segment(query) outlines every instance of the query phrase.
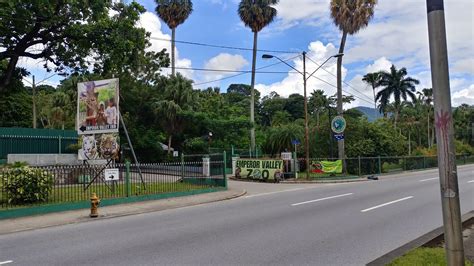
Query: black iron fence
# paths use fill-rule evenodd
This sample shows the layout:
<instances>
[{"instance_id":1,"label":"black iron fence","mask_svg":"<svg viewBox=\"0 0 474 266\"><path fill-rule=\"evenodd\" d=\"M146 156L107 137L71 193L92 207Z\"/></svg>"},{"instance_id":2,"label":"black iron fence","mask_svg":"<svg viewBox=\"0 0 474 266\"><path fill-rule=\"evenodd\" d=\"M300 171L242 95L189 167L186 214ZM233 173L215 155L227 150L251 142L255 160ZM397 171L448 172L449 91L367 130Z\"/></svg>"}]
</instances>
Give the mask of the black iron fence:
<instances>
[{"instance_id":1,"label":"black iron fence","mask_svg":"<svg viewBox=\"0 0 474 266\"><path fill-rule=\"evenodd\" d=\"M88 201L92 193L96 193L99 198L104 199L120 198L167 193L186 192L214 188L223 188L227 187L225 172L225 166L221 156L220 160L203 159L194 161L182 161L166 163L140 164L81 165L71 166L52 166L30 167L26 166L13 168L0 168L0 210L27 206ZM106 169L113 169L107 170L108 176L105 175Z\"/></svg>"}]
</instances>

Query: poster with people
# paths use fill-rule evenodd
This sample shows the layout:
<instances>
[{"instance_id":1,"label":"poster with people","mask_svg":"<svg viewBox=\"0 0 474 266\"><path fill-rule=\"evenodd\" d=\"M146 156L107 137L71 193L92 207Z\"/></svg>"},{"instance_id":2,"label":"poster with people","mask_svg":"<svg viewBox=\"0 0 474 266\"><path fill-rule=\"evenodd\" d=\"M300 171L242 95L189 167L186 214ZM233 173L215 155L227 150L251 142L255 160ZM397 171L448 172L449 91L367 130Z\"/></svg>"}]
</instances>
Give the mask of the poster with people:
<instances>
[{"instance_id":1,"label":"poster with people","mask_svg":"<svg viewBox=\"0 0 474 266\"><path fill-rule=\"evenodd\" d=\"M80 83L78 83L77 125L77 130L79 135L85 135L105 133L118 132L119 126L119 79L109 79L107 80L91 81Z\"/></svg>"},{"instance_id":2,"label":"poster with people","mask_svg":"<svg viewBox=\"0 0 474 266\"><path fill-rule=\"evenodd\" d=\"M78 156L79 160L115 160L119 159L120 146L119 143L119 137L118 133L102 133L104 134L81 135L79 139L79 143L80 147Z\"/></svg>"}]
</instances>

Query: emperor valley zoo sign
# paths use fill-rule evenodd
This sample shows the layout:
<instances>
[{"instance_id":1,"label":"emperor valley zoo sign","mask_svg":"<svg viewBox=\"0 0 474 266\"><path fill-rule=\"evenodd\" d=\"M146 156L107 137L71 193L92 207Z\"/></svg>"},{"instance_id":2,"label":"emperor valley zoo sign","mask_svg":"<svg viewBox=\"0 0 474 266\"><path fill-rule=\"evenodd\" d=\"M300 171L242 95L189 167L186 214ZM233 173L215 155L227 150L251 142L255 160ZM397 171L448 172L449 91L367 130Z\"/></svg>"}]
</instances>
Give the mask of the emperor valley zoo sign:
<instances>
[{"instance_id":1,"label":"emperor valley zoo sign","mask_svg":"<svg viewBox=\"0 0 474 266\"><path fill-rule=\"evenodd\" d=\"M258 179L265 180L279 180L283 173L283 160L270 160L246 159L238 159L236 163L236 169L235 176L238 178Z\"/></svg>"}]
</instances>

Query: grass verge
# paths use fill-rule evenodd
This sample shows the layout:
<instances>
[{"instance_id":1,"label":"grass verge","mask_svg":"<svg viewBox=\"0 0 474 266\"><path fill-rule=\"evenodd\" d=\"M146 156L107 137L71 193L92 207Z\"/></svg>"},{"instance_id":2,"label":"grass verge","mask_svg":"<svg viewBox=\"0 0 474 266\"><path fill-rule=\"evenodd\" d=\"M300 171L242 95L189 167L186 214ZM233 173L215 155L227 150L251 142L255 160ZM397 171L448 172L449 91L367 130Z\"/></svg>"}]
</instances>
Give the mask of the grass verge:
<instances>
[{"instance_id":1,"label":"grass verge","mask_svg":"<svg viewBox=\"0 0 474 266\"><path fill-rule=\"evenodd\" d=\"M439 266L446 265L445 251L444 248L418 248L409 252L403 256L386 265L391 266ZM468 266L473 266L472 263L466 260L465 265Z\"/></svg>"}]
</instances>

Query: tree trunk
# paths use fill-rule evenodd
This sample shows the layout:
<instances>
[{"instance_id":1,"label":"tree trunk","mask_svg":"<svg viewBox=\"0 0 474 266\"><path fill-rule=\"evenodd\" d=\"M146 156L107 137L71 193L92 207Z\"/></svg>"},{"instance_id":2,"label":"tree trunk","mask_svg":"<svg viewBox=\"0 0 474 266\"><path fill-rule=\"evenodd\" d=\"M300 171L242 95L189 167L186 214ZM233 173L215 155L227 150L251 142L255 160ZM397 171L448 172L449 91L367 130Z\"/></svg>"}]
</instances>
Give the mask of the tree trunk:
<instances>
[{"instance_id":1,"label":"tree trunk","mask_svg":"<svg viewBox=\"0 0 474 266\"><path fill-rule=\"evenodd\" d=\"M172 72L172 76L175 76L175 28L172 28L172 34L171 51L171 58Z\"/></svg>"},{"instance_id":2,"label":"tree trunk","mask_svg":"<svg viewBox=\"0 0 474 266\"><path fill-rule=\"evenodd\" d=\"M167 154L169 155L171 153L171 149L172 135L170 135L168 139L168 149Z\"/></svg>"},{"instance_id":3,"label":"tree trunk","mask_svg":"<svg viewBox=\"0 0 474 266\"><path fill-rule=\"evenodd\" d=\"M399 111L397 110L395 110L394 115L394 126L396 130L397 128L397 124L399 113Z\"/></svg>"},{"instance_id":4,"label":"tree trunk","mask_svg":"<svg viewBox=\"0 0 474 266\"><path fill-rule=\"evenodd\" d=\"M337 109L338 115L342 116L343 114L342 90L342 57L338 57L337 62ZM338 140L338 155L339 159L344 160L345 156L344 140L340 140L339 142ZM347 32L343 31L343 32L339 49L339 53L343 53L347 36ZM345 164L343 161L343 169L345 173Z\"/></svg>"},{"instance_id":5,"label":"tree trunk","mask_svg":"<svg viewBox=\"0 0 474 266\"><path fill-rule=\"evenodd\" d=\"M11 57L6 70L4 74L4 76L0 77L0 92L4 91L7 85L8 86L10 84L12 76L18 62L19 56L16 55Z\"/></svg>"},{"instance_id":6,"label":"tree trunk","mask_svg":"<svg viewBox=\"0 0 474 266\"><path fill-rule=\"evenodd\" d=\"M252 123L252 127L250 132L251 140L251 146L252 154L255 150L256 143L255 140L255 124L254 126L255 120L254 108L255 102L255 91L254 93L255 79L256 62L257 52L257 46L258 32L254 32L253 54L252 62L252 66L251 87L251 91L250 112L250 122Z\"/></svg>"},{"instance_id":7,"label":"tree trunk","mask_svg":"<svg viewBox=\"0 0 474 266\"><path fill-rule=\"evenodd\" d=\"M409 129L408 134L408 146L409 152L408 150L408 155L411 156L411 132Z\"/></svg>"},{"instance_id":8,"label":"tree trunk","mask_svg":"<svg viewBox=\"0 0 474 266\"><path fill-rule=\"evenodd\" d=\"M376 91L375 93L376 88L374 84L372 84L373 89L374 101L374 107L376 111L377 109L376 94Z\"/></svg>"}]
</instances>

